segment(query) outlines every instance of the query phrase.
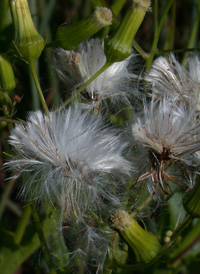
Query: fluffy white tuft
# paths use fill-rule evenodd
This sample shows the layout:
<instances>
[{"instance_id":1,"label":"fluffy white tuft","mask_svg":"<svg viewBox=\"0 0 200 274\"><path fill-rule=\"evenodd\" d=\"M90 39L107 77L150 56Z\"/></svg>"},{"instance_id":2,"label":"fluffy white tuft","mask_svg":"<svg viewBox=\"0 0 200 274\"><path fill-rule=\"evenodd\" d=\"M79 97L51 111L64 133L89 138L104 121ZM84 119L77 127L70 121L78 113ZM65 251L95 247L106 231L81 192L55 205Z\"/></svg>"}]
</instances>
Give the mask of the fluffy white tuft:
<instances>
[{"instance_id":1,"label":"fluffy white tuft","mask_svg":"<svg viewBox=\"0 0 200 274\"><path fill-rule=\"evenodd\" d=\"M171 99L163 98L160 100L155 100L154 97L148 106L146 102L144 102L144 113L142 117L138 118L132 127L132 132L136 145L139 150L139 158L137 158L137 162L142 168L142 174L138 181L141 181L148 178L150 183L149 188L151 191L160 186L163 191L166 195L165 186L171 191L168 180L177 184L181 184L175 178L170 164L177 163L178 167L184 166L183 170L187 173L185 167L187 165L194 166L197 164L195 156L195 153L200 150L200 141L199 137L200 125L195 125L194 120L195 110L188 111L184 104L173 103ZM170 166L170 174L166 173Z\"/></svg>"},{"instance_id":2,"label":"fluffy white tuft","mask_svg":"<svg viewBox=\"0 0 200 274\"><path fill-rule=\"evenodd\" d=\"M90 79L106 62L106 57L104 53L104 44L102 40L98 39L92 39L84 42L80 44L76 52L74 51L66 51L62 49L58 49L56 53L56 69L60 79L68 85L76 87ZM134 87L133 81L136 79L136 75L128 71L128 67L133 61L129 58L123 61L115 63L111 66L94 80L86 89L85 93L82 94L87 103L91 101L93 106L95 106L109 98L114 102L122 101L128 103L129 101L129 97L135 93L135 96L138 92Z\"/></svg>"},{"instance_id":3,"label":"fluffy white tuft","mask_svg":"<svg viewBox=\"0 0 200 274\"><path fill-rule=\"evenodd\" d=\"M41 198L47 194L51 200L59 203L63 211L68 214L75 212L79 214L87 210L89 204L90 208L101 207L101 203L102 199L113 199L114 191L118 180L113 180L120 174L124 174L128 175L131 169L130 163L122 157L122 152L126 144L120 142L121 138L116 134L115 130L108 128L103 128L101 122L95 115L89 117L87 113L82 111L77 104L74 109L70 108L61 112L56 114L52 112L47 116L40 111L29 113L28 122L24 125L17 125L12 131L9 142L15 149L17 153L17 157L6 164L7 167L18 169L22 175L26 176L22 188L21 194L35 199Z\"/></svg>"},{"instance_id":4,"label":"fluffy white tuft","mask_svg":"<svg viewBox=\"0 0 200 274\"><path fill-rule=\"evenodd\" d=\"M188 60L188 67L181 66L180 64L172 54L168 59L164 57L160 57L155 60L153 64L151 69L145 79L152 85L153 94L157 96L165 96L167 95L172 97L177 96L179 97L179 100L184 100L187 104L189 103L199 111L200 109L200 62L199 55L193 54Z\"/></svg>"}]
</instances>

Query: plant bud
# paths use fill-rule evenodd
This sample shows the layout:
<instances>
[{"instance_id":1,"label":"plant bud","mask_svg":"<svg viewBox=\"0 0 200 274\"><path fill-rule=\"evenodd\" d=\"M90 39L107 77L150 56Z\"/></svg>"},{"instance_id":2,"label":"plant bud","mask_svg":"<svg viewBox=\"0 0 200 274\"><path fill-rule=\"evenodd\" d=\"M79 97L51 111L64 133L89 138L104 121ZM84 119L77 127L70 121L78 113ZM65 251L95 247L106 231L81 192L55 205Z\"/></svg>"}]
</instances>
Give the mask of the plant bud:
<instances>
[{"instance_id":1,"label":"plant bud","mask_svg":"<svg viewBox=\"0 0 200 274\"><path fill-rule=\"evenodd\" d=\"M149 262L156 257L161 247L158 238L153 234L149 232L144 230L137 222L136 220L132 219L130 215L125 211L121 210L117 210L111 217L111 221L113 222L113 226L119 233L125 241L133 251L135 255L137 262L142 262L147 263Z\"/></svg>"},{"instance_id":2,"label":"plant bud","mask_svg":"<svg viewBox=\"0 0 200 274\"><path fill-rule=\"evenodd\" d=\"M184 208L188 214L189 213L192 217L200 218L200 178L198 177L197 181L194 187L187 193L185 195L183 199L183 204Z\"/></svg>"},{"instance_id":3,"label":"plant bud","mask_svg":"<svg viewBox=\"0 0 200 274\"><path fill-rule=\"evenodd\" d=\"M113 35L105 40L105 52L107 59L109 62L113 62L122 61L132 54L132 45L134 37L142 22L146 13L150 8L150 4L151 4L150 0L133 0L133 6L129 9L124 18L122 22L114 35Z\"/></svg>"},{"instance_id":4,"label":"plant bud","mask_svg":"<svg viewBox=\"0 0 200 274\"><path fill-rule=\"evenodd\" d=\"M13 90L16 86L16 83L14 73L10 61L6 55L7 54L0 54L0 89L4 91L9 91Z\"/></svg>"},{"instance_id":5,"label":"plant bud","mask_svg":"<svg viewBox=\"0 0 200 274\"><path fill-rule=\"evenodd\" d=\"M76 23L71 25L67 25L65 24L60 26L57 31L56 34L56 38L55 43L59 46L66 50L72 50L76 48L80 43L99 31L102 28L111 24L112 18L112 14L111 10L104 7L98 7L93 14L86 18Z\"/></svg>"},{"instance_id":6,"label":"plant bud","mask_svg":"<svg viewBox=\"0 0 200 274\"><path fill-rule=\"evenodd\" d=\"M14 44L18 54L23 60L29 63L31 62L34 63L40 56L42 51L43 51L45 44L45 42L41 35L37 32L33 23L28 5L27 0L10 0L10 7L15 29L15 37Z\"/></svg>"}]
</instances>

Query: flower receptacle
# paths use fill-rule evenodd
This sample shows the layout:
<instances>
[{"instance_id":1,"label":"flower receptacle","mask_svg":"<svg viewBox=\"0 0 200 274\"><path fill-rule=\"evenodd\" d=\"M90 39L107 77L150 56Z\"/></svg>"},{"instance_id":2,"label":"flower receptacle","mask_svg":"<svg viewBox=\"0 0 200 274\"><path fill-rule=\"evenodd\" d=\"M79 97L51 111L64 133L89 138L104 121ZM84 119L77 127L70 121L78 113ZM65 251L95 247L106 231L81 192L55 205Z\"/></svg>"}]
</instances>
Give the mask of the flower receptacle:
<instances>
[{"instance_id":1,"label":"flower receptacle","mask_svg":"<svg viewBox=\"0 0 200 274\"><path fill-rule=\"evenodd\" d=\"M158 238L153 234L152 233L145 230L140 226L136 220L131 218L131 217L126 211L122 210L117 210L112 214L111 218L112 224L113 222L112 227L118 231L121 236L133 251L135 255L136 259L137 262L141 262L148 263L157 256L161 246L160 245Z\"/></svg>"},{"instance_id":2,"label":"flower receptacle","mask_svg":"<svg viewBox=\"0 0 200 274\"><path fill-rule=\"evenodd\" d=\"M133 0L133 5L127 12L122 22L117 30L114 34L113 36L109 37L105 40L105 53L108 61L113 62L123 61L125 59L131 55L132 51L132 46L134 37L140 26L144 18L146 13L150 8L150 4L151 4L150 0Z\"/></svg>"},{"instance_id":3,"label":"flower receptacle","mask_svg":"<svg viewBox=\"0 0 200 274\"><path fill-rule=\"evenodd\" d=\"M37 31L33 23L32 19L28 5L27 0L10 0L10 7L14 25L15 29L15 39L13 42L16 51L18 56L22 59L28 63L34 63L40 56L42 51L43 51L45 44L45 42L43 38Z\"/></svg>"},{"instance_id":4,"label":"flower receptacle","mask_svg":"<svg viewBox=\"0 0 200 274\"><path fill-rule=\"evenodd\" d=\"M96 33L102 28L111 24L112 18L112 14L111 10L104 7L97 7L93 14L92 14L88 17L74 24L70 25L68 25L64 24L59 27L56 33L56 37L55 44L61 47L66 50L71 50L76 49L79 44Z\"/></svg>"}]
</instances>

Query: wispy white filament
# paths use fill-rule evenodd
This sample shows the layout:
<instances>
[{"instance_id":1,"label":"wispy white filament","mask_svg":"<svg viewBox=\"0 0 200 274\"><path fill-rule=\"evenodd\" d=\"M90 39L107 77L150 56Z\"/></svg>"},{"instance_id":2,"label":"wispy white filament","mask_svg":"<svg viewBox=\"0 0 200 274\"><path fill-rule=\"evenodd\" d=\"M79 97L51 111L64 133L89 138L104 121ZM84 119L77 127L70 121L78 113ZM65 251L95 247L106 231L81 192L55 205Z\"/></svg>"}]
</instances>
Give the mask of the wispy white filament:
<instances>
[{"instance_id":1,"label":"wispy white filament","mask_svg":"<svg viewBox=\"0 0 200 274\"><path fill-rule=\"evenodd\" d=\"M66 51L62 49L58 49L56 53L56 69L61 80L67 84L71 86L76 86L81 84L85 82L91 78L106 62L106 57L104 53L104 44L102 40L98 39L91 39L80 44L76 52L74 51ZM93 104L97 104L111 97L112 102L120 102L118 101L128 102L129 97L134 93L137 93L136 89L132 88L136 85L133 84L134 79L136 79L136 75L128 71L128 67L132 62L130 58L121 62L117 62L112 65L92 82L86 89L89 99L93 101Z\"/></svg>"},{"instance_id":2,"label":"wispy white filament","mask_svg":"<svg viewBox=\"0 0 200 274\"><path fill-rule=\"evenodd\" d=\"M24 125L17 125L12 131L10 138L10 143L15 149L17 153L17 157L6 164L8 167L17 169L26 177L22 186L22 195L26 197L30 197L34 199L39 199L46 195L53 201L58 202L66 213L70 214L75 211L81 214L86 210L89 204L92 208L98 205L102 199L109 199L112 194L112 189L116 183L110 179L106 180L106 174L114 177L120 174L128 174L131 168L129 162L122 157L122 152L125 145L120 143L120 138L115 131L109 128L103 128L101 122L95 115L89 117L87 113L80 110L80 106L76 105L74 109L70 108L61 112L56 114L52 112L47 116L40 111L30 113L27 123Z\"/></svg>"},{"instance_id":3,"label":"wispy white filament","mask_svg":"<svg viewBox=\"0 0 200 274\"><path fill-rule=\"evenodd\" d=\"M174 158L179 157L184 157L188 155L192 155L200 149L200 142L199 135L200 125L198 126L193 123L194 110L188 111L185 108L184 104L179 104L178 106L169 99L164 98L160 101L154 101L154 98L148 106L145 102L144 105L144 113L143 117L137 119L137 122L133 125L132 129L133 135L136 140L142 144L142 146L148 149L153 149L157 153L161 154L164 148L170 151L170 157Z\"/></svg>"},{"instance_id":4,"label":"wispy white filament","mask_svg":"<svg viewBox=\"0 0 200 274\"><path fill-rule=\"evenodd\" d=\"M136 121L132 127L132 132L136 146L139 151L139 155L136 161L141 171L140 181L146 179L149 181L148 187L151 193L155 194L156 189L159 185L165 193L165 185L171 191L171 189L168 184L169 181L180 184L174 177L174 172L170 169L170 174L167 170L174 162L183 167L180 172L179 167L179 176L184 169L188 176L187 165L193 166L197 166L197 160L195 156L195 153L200 150L200 125L197 125L194 121L195 109L188 111L184 103L173 103L172 98L163 98L157 101L153 98L149 105L144 101L144 112L142 116L136 119Z\"/></svg>"},{"instance_id":5,"label":"wispy white filament","mask_svg":"<svg viewBox=\"0 0 200 274\"><path fill-rule=\"evenodd\" d=\"M181 66L174 56L175 55L171 55L168 59L164 57L160 57L155 60L152 67L150 71L146 77L146 80L152 85L153 93L157 96L165 96L167 95L173 97L178 96L180 100L184 101L190 104L199 111L200 109L200 62L199 55L193 54L188 60L188 67Z\"/></svg>"}]
</instances>

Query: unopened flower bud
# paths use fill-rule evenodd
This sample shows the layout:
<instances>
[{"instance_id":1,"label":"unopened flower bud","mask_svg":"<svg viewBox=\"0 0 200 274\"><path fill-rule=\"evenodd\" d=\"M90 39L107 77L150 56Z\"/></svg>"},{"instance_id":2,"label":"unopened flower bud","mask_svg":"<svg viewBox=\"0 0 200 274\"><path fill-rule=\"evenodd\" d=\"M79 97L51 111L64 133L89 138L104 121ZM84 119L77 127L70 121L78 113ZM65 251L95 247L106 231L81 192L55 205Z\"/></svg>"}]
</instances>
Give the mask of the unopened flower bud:
<instances>
[{"instance_id":1,"label":"unopened flower bud","mask_svg":"<svg viewBox=\"0 0 200 274\"><path fill-rule=\"evenodd\" d=\"M187 193L185 195L183 199L183 204L184 208L188 214L189 213L192 217L196 218L200 218L200 178L198 177L197 181L194 187Z\"/></svg>"},{"instance_id":2,"label":"unopened flower bud","mask_svg":"<svg viewBox=\"0 0 200 274\"><path fill-rule=\"evenodd\" d=\"M67 25L65 24L60 26L57 31L56 34L56 39L55 43L59 46L66 50L71 50L77 48L77 47L80 43L99 31L102 28L111 24L112 18L112 14L111 10L104 7L98 7L93 14L86 18L76 23L71 25Z\"/></svg>"},{"instance_id":3,"label":"unopened flower bud","mask_svg":"<svg viewBox=\"0 0 200 274\"><path fill-rule=\"evenodd\" d=\"M6 55L7 54L0 54L0 89L4 91L9 91L13 90L16 86L16 83L14 74L12 66L9 59Z\"/></svg>"},{"instance_id":4,"label":"unopened flower bud","mask_svg":"<svg viewBox=\"0 0 200 274\"><path fill-rule=\"evenodd\" d=\"M149 0L133 0L133 6L129 9L124 18L122 22L116 32L113 36L109 37L105 40L105 53L108 61L110 62L114 62L121 61L125 59L132 54L132 45L134 37L140 26L143 20L146 13L150 8L151 1Z\"/></svg>"},{"instance_id":5,"label":"unopened flower bud","mask_svg":"<svg viewBox=\"0 0 200 274\"><path fill-rule=\"evenodd\" d=\"M147 263L149 262L156 257L160 249L160 244L158 238L153 234L145 230L138 224L136 220L132 219L130 215L125 211L121 210L117 210L117 211L113 213L111 217L111 221L113 222L113 226L120 234L125 241L130 247L133 251L135 255L137 262L142 262Z\"/></svg>"},{"instance_id":6,"label":"unopened flower bud","mask_svg":"<svg viewBox=\"0 0 200 274\"><path fill-rule=\"evenodd\" d=\"M45 44L45 42L41 35L37 32L33 23L28 5L27 0L10 0L10 7L15 29L15 37L14 44L18 54L22 59L29 63L32 62L34 63L40 56L42 51L43 51Z\"/></svg>"}]
</instances>

